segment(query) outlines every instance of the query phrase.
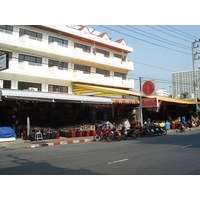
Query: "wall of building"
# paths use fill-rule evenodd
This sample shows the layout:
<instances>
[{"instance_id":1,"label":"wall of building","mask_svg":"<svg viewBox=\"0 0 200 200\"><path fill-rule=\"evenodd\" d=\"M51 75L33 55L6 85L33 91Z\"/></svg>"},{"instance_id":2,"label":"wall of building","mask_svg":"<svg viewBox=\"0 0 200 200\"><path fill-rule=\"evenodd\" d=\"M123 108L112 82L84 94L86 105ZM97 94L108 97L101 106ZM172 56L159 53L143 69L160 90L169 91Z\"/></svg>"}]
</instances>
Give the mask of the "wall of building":
<instances>
[{"instance_id":1,"label":"wall of building","mask_svg":"<svg viewBox=\"0 0 200 200\"><path fill-rule=\"evenodd\" d=\"M75 39L70 37L37 28L30 26L13 26L13 33L8 33L4 31L0 31L0 51L4 51L12 53L12 57L9 62L9 69L1 72L0 76L0 80L12 80L11 89L18 89L17 82L20 81L27 81L42 84L42 91L46 92L49 84L68 86L68 92L71 93L71 83L74 82L88 83L107 86L114 86L129 89L134 88L134 79L128 79L128 72L134 70L133 62L129 62L126 53L126 60L122 62L122 59L114 57L114 53L121 54L121 52L96 45L97 48L110 52L110 57L108 58L98 53L95 56L92 52L93 44ZM20 54L43 58L41 65L34 64L26 61L22 62L19 62L19 56ZM42 41L28 35L19 36L20 29L23 29L33 31L42 34ZM48 67L49 60L54 60L68 63L68 68L64 70L59 69L58 66ZM69 41L67 47L58 45L56 42L48 43L48 37L51 36ZM90 46L91 50L90 53L84 52L82 49L73 47L75 42L85 45ZM75 64L91 67L91 70L88 74L79 70L74 70ZM97 73L97 69L109 70L110 76L108 77ZM125 74L126 78L122 78L115 76L116 72Z\"/></svg>"}]
</instances>

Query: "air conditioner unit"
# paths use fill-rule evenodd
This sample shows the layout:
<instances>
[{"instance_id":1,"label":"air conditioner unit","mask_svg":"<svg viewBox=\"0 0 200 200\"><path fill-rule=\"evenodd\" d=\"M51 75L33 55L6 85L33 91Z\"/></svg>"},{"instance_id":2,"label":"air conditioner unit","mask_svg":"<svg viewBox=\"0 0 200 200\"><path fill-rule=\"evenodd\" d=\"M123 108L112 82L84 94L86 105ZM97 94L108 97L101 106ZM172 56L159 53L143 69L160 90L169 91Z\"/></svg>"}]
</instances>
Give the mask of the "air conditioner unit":
<instances>
[{"instance_id":1,"label":"air conditioner unit","mask_svg":"<svg viewBox=\"0 0 200 200\"><path fill-rule=\"evenodd\" d=\"M38 91L38 88L29 87L28 90L31 91Z\"/></svg>"}]
</instances>

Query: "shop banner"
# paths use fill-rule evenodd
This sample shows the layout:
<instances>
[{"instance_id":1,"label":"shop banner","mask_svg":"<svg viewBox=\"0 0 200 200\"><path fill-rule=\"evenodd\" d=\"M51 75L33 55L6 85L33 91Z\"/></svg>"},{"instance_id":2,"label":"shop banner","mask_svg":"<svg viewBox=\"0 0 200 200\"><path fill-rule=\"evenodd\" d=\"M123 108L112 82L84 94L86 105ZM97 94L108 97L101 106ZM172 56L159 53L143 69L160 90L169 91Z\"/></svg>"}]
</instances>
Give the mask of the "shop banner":
<instances>
[{"instance_id":1,"label":"shop banner","mask_svg":"<svg viewBox=\"0 0 200 200\"><path fill-rule=\"evenodd\" d=\"M147 99L142 99L142 107L158 107L158 99L156 98L145 98Z\"/></svg>"}]
</instances>

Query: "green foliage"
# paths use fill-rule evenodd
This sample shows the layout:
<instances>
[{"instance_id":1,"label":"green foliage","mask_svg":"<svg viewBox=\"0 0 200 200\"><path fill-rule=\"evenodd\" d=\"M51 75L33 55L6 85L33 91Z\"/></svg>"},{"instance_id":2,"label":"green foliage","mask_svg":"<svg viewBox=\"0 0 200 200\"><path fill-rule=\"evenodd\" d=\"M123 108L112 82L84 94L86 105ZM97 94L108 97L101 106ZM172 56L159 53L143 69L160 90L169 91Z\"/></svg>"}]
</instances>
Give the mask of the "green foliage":
<instances>
[{"instance_id":1,"label":"green foliage","mask_svg":"<svg viewBox=\"0 0 200 200\"><path fill-rule=\"evenodd\" d=\"M180 99L187 99L191 98L191 94L190 96L189 92L185 91L186 92L182 92L180 95Z\"/></svg>"}]
</instances>

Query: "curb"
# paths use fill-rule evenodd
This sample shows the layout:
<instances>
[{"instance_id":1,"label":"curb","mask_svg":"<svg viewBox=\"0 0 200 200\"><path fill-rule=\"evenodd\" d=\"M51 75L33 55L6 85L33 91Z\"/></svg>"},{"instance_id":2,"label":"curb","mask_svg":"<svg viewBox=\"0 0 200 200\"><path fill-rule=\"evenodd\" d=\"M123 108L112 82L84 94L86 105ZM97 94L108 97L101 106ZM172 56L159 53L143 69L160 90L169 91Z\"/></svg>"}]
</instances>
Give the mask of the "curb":
<instances>
[{"instance_id":1,"label":"curb","mask_svg":"<svg viewBox=\"0 0 200 200\"><path fill-rule=\"evenodd\" d=\"M25 148L34 148L43 147L50 146L59 145L70 144L74 144L88 142L93 141L93 139L83 139L79 140L75 140L67 141L54 142L48 143L34 144L30 146L22 147Z\"/></svg>"}]
</instances>

